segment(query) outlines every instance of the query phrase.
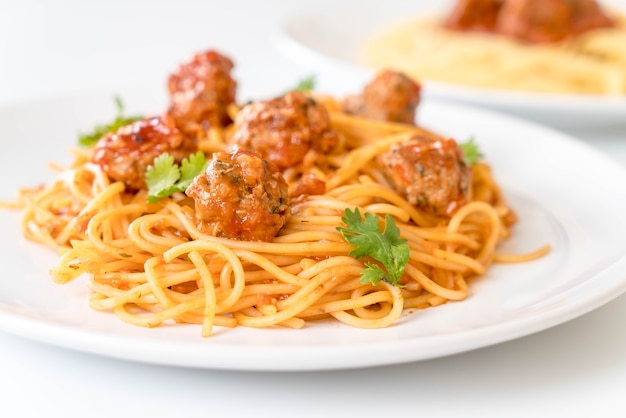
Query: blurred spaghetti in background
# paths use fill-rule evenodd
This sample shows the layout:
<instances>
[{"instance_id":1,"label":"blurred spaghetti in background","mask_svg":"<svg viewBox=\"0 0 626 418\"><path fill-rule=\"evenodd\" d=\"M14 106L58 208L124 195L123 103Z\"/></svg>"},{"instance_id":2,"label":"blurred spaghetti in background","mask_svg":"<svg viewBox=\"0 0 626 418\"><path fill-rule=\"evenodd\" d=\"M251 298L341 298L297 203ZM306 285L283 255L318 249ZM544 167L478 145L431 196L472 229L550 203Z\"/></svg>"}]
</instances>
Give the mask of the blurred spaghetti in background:
<instances>
[{"instance_id":1,"label":"blurred spaghetti in background","mask_svg":"<svg viewBox=\"0 0 626 418\"><path fill-rule=\"evenodd\" d=\"M419 79L498 89L553 93L568 93L602 95L626 95L626 21L618 13L604 9L594 0L457 0L447 15L395 22L364 41L360 53L363 64L375 68L391 68Z\"/></svg>"}]
</instances>

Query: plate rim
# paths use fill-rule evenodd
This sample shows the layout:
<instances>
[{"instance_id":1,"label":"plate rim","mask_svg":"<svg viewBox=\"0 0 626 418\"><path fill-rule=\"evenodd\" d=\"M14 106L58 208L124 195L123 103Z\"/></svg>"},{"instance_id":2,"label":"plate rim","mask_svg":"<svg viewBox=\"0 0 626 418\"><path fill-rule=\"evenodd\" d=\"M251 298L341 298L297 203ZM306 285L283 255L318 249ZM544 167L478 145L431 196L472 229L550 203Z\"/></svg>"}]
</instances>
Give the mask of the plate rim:
<instances>
[{"instance_id":1,"label":"plate rim","mask_svg":"<svg viewBox=\"0 0 626 418\"><path fill-rule=\"evenodd\" d=\"M191 346L184 341L175 343L169 342L166 347L176 347L189 355L173 358L162 353L152 353L152 357L145 357L145 350L154 340L136 336L119 335L112 338L103 330L84 331L71 326L46 323L8 311L5 306L0 304L0 330L45 343L83 352L139 362L175 366L211 369L260 371L311 371L353 369L426 360L486 347L535 333L571 320L609 302L626 291L626 274L604 282L605 290L575 307L571 305L564 310L549 310L532 318L533 326L528 328L528 319L508 320L509 330L506 334L492 335L502 324L496 323L482 327L478 332L484 339L471 341L472 332L457 334L470 341L443 351L418 354L408 352L393 358L386 357L378 361L366 360L363 355L350 356L339 363L332 355L338 347L316 347L315 361L301 361L311 356L311 348L300 348L296 354L275 347L259 351L260 360L249 358L238 363L233 360L226 362L200 356L198 346L210 354L227 346L233 356L249 353L249 348L233 345L215 345L212 351L206 347L211 345L201 341ZM626 179L626 169L598 150L564 133L513 116L459 104L432 101L424 105L433 109L469 112L473 115L480 115L536 132L548 133L592 153L597 158L604 158L603 162L613 164ZM381 348L393 347L398 342L386 341L359 347L359 354L370 354ZM626 272L626 251L609 268L619 268ZM41 100L21 102L16 106L25 109ZM413 338L401 344L411 347L420 346ZM289 360L282 362L275 358L277 351ZM83 93L88 95L101 94L111 97L110 91L98 93L93 92ZM7 109L15 106L5 105L0 107L0 114ZM70 95L70 99L65 97L59 100L76 100L76 96ZM48 105L54 104L56 100L48 100ZM439 340L454 338L438 336ZM604 272L597 272L593 278Z\"/></svg>"}]
</instances>

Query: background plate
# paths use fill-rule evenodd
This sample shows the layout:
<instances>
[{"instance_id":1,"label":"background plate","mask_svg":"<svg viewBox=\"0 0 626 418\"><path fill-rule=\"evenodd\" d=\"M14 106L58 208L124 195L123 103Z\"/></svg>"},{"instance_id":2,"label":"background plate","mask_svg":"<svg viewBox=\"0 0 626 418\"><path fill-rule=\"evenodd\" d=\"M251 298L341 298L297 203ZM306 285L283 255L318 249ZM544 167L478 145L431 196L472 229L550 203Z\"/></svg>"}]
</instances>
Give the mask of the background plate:
<instances>
[{"instance_id":1,"label":"background plate","mask_svg":"<svg viewBox=\"0 0 626 418\"><path fill-rule=\"evenodd\" d=\"M370 35L394 22L425 15L440 15L447 10L445 6L453 2L440 2L439 7L425 7L417 2L406 2L398 0L392 0L381 4L368 3L367 7L349 8L330 2L320 2L315 9L289 17L272 35L273 42L284 55L321 76L331 74L331 80L337 81L338 74L343 74L342 80L332 88L346 88L350 91L356 91L373 76L373 71L359 64L357 53L360 45ZM587 95L530 93L473 87L422 79L424 98L445 99L507 112L556 127L613 125L626 123L626 96L604 97ZM626 5L623 1L612 6ZM610 6L612 2L602 2Z\"/></svg>"}]
</instances>

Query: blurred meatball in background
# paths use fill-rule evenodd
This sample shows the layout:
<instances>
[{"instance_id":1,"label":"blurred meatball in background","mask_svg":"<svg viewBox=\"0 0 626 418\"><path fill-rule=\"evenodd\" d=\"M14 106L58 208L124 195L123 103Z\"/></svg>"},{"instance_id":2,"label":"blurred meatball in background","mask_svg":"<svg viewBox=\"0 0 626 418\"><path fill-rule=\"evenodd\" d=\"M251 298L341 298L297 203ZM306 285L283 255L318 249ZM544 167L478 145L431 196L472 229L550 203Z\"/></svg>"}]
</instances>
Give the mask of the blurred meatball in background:
<instances>
[{"instance_id":1,"label":"blurred meatball in background","mask_svg":"<svg viewBox=\"0 0 626 418\"><path fill-rule=\"evenodd\" d=\"M415 124L416 118L416 110L420 102L421 88L419 84L403 73L391 70L384 70L376 75L374 79L365 86L361 94L346 97L342 104L343 110L347 113L366 118L383 121Z\"/></svg>"},{"instance_id":2,"label":"blurred meatball in background","mask_svg":"<svg viewBox=\"0 0 626 418\"><path fill-rule=\"evenodd\" d=\"M228 106L235 102L237 84L231 75L234 65L231 59L214 50L209 50L197 54L188 62L181 65L168 79L168 88L170 95L170 104L169 111L179 128L191 136L198 136L211 127L221 127L226 126L232 122L228 112Z\"/></svg>"}]
</instances>

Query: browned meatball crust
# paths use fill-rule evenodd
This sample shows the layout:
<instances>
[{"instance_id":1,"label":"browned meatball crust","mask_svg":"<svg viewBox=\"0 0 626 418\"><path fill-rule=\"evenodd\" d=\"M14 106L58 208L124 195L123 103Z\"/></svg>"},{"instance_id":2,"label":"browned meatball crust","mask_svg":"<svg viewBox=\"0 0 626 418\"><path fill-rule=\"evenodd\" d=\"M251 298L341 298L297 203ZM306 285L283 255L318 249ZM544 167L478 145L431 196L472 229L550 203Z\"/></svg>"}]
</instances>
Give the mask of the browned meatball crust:
<instances>
[{"instance_id":1,"label":"browned meatball crust","mask_svg":"<svg viewBox=\"0 0 626 418\"><path fill-rule=\"evenodd\" d=\"M250 103L243 108L236 117L231 143L258 152L265 159L275 164L281 169L292 167L301 163L310 149L324 153L331 151L337 144L339 139L337 132L331 129L329 115L325 107L310 97L300 92L293 91L274 99Z\"/></svg>"},{"instance_id":2,"label":"browned meatball crust","mask_svg":"<svg viewBox=\"0 0 626 418\"><path fill-rule=\"evenodd\" d=\"M190 61L181 65L168 79L168 87L170 95L170 105L169 112L174 118L178 126L189 134L196 134L199 128L206 130L209 126L226 126L232 122L227 111L228 106L235 101L237 83L230 75L234 65L229 58L212 49L195 55Z\"/></svg>"},{"instance_id":3,"label":"browned meatball crust","mask_svg":"<svg viewBox=\"0 0 626 418\"><path fill-rule=\"evenodd\" d=\"M451 29L462 30L481 30L492 31L495 27L499 12L504 0L458 0L444 21L444 26Z\"/></svg>"},{"instance_id":4,"label":"browned meatball crust","mask_svg":"<svg viewBox=\"0 0 626 418\"><path fill-rule=\"evenodd\" d=\"M593 29L614 26L613 20L603 13L598 3L593 0L507 0L502 8L496 29L501 34L512 36L531 43L541 43L558 42L569 36L579 34Z\"/></svg>"},{"instance_id":5,"label":"browned meatball crust","mask_svg":"<svg viewBox=\"0 0 626 418\"><path fill-rule=\"evenodd\" d=\"M509 36L530 43L548 43L561 41L569 36L580 34L593 29L614 26L615 22L603 12L598 2L594 0L459 0L444 21L444 26L451 29L464 30L484 30L499 34Z\"/></svg>"},{"instance_id":6,"label":"browned meatball crust","mask_svg":"<svg viewBox=\"0 0 626 418\"><path fill-rule=\"evenodd\" d=\"M395 144L385 153L380 156L380 162L384 173L394 188L412 204L424 209L433 214L443 216L450 216L469 201L469 193L471 182L471 171L464 158L463 152L454 140L422 135L416 135L402 142Z\"/></svg>"},{"instance_id":7,"label":"browned meatball crust","mask_svg":"<svg viewBox=\"0 0 626 418\"><path fill-rule=\"evenodd\" d=\"M120 128L115 132L107 134L96 143L92 157L92 162L99 165L111 180L124 182L127 188L133 191L145 188L145 173L148 166L152 164L155 158L165 152L169 153L177 163L197 150L196 142L179 131L174 122L168 115L160 117L153 117L137 121Z\"/></svg>"},{"instance_id":8,"label":"browned meatball crust","mask_svg":"<svg viewBox=\"0 0 626 418\"><path fill-rule=\"evenodd\" d=\"M374 79L367 84L360 95L350 96L343 101L342 106L347 113L375 120L415 124L416 110L420 102L421 86L403 73L390 70L384 70L376 75Z\"/></svg>"},{"instance_id":9,"label":"browned meatball crust","mask_svg":"<svg viewBox=\"0 0 626 418\"><path fill-rule=\"evenodd\" d=\"M256 153L235 147L231 153L221 152L214 153L206 172L196 177L185 193L195 200L195 214L200 230L213 236L252 241L271 241L287 221L290 213L288 197L288 186L282 175L274 164L263 159Z\"/></svg>"},{"instance_id":10,"label":"browned meatball crust","mask_svg":"<svg viewBox=\"0 0 626 418\"><path fill-rule=\"evenodd\" d=\"M306 195L323 195L326 191L326 182L318 178L315 174L311 173L305 173L294 185L293 189L290 193L290 197L296 197Z\"/></svg>"},{"instance_id":11,"label":"browned meatball crust","mask_svg":"<svg viewBox=\"0 0 626 418\"><path fill-rule=\"evenodd\" d=\"M496 28L498 33L510 36L533 43L555 42L563 39L571 33L570 23L572 18L572 7L567 1L559 0L525 1L513 0L505 3L500 13Z\"/></svg>"}]
</instances>

